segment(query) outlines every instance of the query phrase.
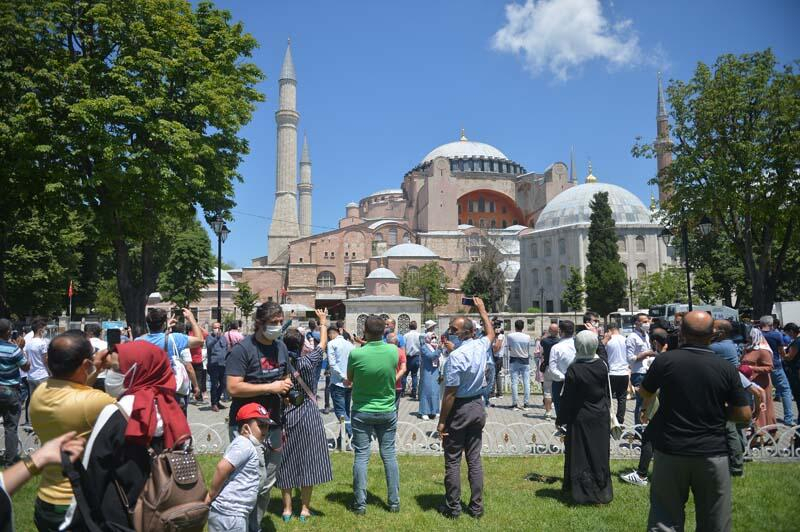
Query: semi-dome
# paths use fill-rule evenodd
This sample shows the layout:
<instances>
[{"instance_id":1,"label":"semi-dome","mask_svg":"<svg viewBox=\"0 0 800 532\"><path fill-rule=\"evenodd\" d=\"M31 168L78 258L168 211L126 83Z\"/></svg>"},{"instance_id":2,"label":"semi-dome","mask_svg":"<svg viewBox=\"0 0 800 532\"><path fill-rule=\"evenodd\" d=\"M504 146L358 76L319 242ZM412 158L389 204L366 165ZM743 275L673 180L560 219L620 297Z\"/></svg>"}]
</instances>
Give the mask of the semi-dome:
<instances>
[{"instance_id":1,"label":"semi-dome","mask_svg":"<svg viewBox=\"0 0 800 532\"><path fill-rule=\"evenodd\" d=\"M381 268L377 268L371 272L367 277L367 279L387 279L396 280L399 278L392 271L387 268Z\"/></svg>"},{"instance_id":2,"label":"semi-dome","mask_svg":"<svg viewBox=\"0 0 800 532\"><path fill-rule=\"evenodd\" d=\"M429 257L434 258L438 256L433 251L426 247L418 244L410 243L403 243L389 248L383 255L383 257L393 257L397 258L402 257L411 257L415 258L424 257Z\"/></svg>"},{"instance_id":3,"label":"semi-dome","mask_svg":"<svg viewBox=\"0 0 800 532\"><path fill-rule=\"evenodd\" d=\"M568 189L555 196L543 209L535 225L535 230L540 230L578 224L590 224L591 209L590 204L595 194L607 191L609 203L616 225L651 224L651 215L640 199L629 191L619 186L595 181L575 186Z\"/></svg>"},{"instance_id":4,"label":"semi-dome","mask_svg":"<svg viewBox=\"0 0 800 532\"><path fill-rule=\"evenodd\" d=\"M422 161L423 164L433 160L437 157L453 158L464 157L481 157L494 158L506 160L508 159L504 153L495 147L485 143L468 140L462 128L460 140L441 145L429 152Z\"/></svg>"}]
</instances>

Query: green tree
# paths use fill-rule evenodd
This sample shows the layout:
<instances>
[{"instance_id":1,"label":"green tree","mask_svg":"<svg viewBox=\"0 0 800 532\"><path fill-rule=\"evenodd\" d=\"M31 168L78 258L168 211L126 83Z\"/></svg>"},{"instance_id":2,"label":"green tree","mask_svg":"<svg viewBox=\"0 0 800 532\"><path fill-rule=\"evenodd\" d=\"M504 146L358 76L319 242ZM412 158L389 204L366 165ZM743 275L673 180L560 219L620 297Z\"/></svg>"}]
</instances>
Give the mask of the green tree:
<instances>
[{"instance_id":1,"label":"green tree","mask_svg":"<svg viewBox=\"0 0 800 532\"><path fill-rule=\"evenodd\" d=\"M506 290L506 284L504 275L499 266L496 253L489 251L485 255L480 262L474 263L470 268L461 286L463 293L467 296L478 296L483 300L488 310L495 312L500 311L499 307L503 300Z\"/></svg>"},{"instance_id":2,"label":"green tree","mask_svg":"<svg viewBox=\"0 0 800 532\"><path fill-rule=\"evenodd\" d=\"M101 280L97 284L97 294L94 304L95 312L104 318L113 319L117 319L123 316L124 312L118 290L116 280L111 278Z\"/></svg>"},{"instance_id":3,"label":"green tree","mask_svg":"<svg viewBox=\"0 0 800 532\"><path fill-rule=\"evenodd\" d=\"M239 309L244 319L245 323L248 323L250 317L253 313L255 309L255 305L258 299L258 294L254 293L247 282L238 282L234 284L237 288L237 292L233 298L234 303Z\"/></svg>"},{"instance_id":4,"label":"green tree","mask_svg":"<svg viewBox=\"0 0 800 532\"><path fill-rule=\"evenodd\" d=\"M800 245L797 233L800 222L800 180L797 173L800 166L800 77L794 71L795 65L779 66L772 50L737 56L728 54L720 56L712 67L700 62L689 81L673 81L667 91L671 107L674 160L661 177L664 185L673 195L662 207L667 225L676 229L685 223L692 229L705 214L713 218L715 231L720 232L730 244L722 250L739 260L750 290L750 297L755 315L769 314L780 285L797 272L786 269L787 260ZM653 146L638 142L633 149L634 156L654 156Z\"/></svg>"},{"instance_id":5,"label":"green tree","mask_svg":"<svg viewBox=\"0 0 800 532\"><path fill-rule=\"evenodd\" d=\"M654 305L676 302L685 303L687 299L686 296L686 286L684 269L678 268L666 268L666 269L646 275L638 279L635 283L635 300L639 308L646 309Z\"/></svg>"},{"instance_id":6,"label":"green tree","mask_svg":"<svg viewBox=\"0 0 800 532\"><path fill-rule=\"evenodd\" d=\"M588 236L588 265L585 272L586 296L586 304L588 308L593 310L604 316L620 307L625 299L627 280L626 272L620 261L617 245L617 238L614 219L608 200L608 193L604 192L596 193L590 203L591 212Z\"/></svg>"},{"instance_id":7,"label":"green tree","mask_svg":"<svg viewBox=\"0 0 800 532\"><path fill-rule=\"evenodd\" d=\"M448 299L447 290L448 278L443 268L437 262L430 262L419 268L403 268L400 277L400 295L418 298L423 301L423 315L427 318L434 316L436 307L446 304Z\"/></svg>"},{"instance_id":8,"label":"green tree","mask_svg":"<svg viewBox=\"0 0 800 532\"><path fill-rule=\"evenodd\" d=\"M184 229L175 235L172 243L170 256L161 274L159 288L165 299L174 303L179 307L186 308L192 303L201 300L201 290L208 285L213 272L213 257L211 251L211 243L208 235L197 220L193 219Z\"/></svg>"},{"instance_id":9,"label":"green tree","mask_svg":"<svg viewBox=\"0 0 800 532\"><path fill-rule=\"evenodd\" d=\"M12 147L29 147L20 161L12 161L15 180L30 174L46 182L52 194L62 194L59 206L68 203L90 209L99 234L113 249L118 287L128 321L141 324L148 296L155 288L169 250L163 238L175 235L175 226L193 216L197 205L209 216L230 211L238 164L249 145L237 133L251 118L255 102L263 100L255 86L263 77L258 68L247 59L257 44L240 23L231 23L229 12L216 9L208 2L200 2L194 10L187 0L158 0L47 2L40 0L22 0L0 7L0 32L3 36L4 57L15 59L1 62L0 81L10 87L18 105L4 107L0 123L0 142L9 139L8 124L27 138L6 143ZM3 164L14 153L2 146Z\"/></svg>"},{"instance_id":10,"label":"green tree","mask_svg":"<svg viewBox=\"0 0 800 532\"><path fill-rule=\"evenodd\" d=\"M570 266L570 275L567 281L561 298L570 310L577 312L583 309L584 303L585 285L580 270L574 266Z\"/></svg>"}]
</instances>

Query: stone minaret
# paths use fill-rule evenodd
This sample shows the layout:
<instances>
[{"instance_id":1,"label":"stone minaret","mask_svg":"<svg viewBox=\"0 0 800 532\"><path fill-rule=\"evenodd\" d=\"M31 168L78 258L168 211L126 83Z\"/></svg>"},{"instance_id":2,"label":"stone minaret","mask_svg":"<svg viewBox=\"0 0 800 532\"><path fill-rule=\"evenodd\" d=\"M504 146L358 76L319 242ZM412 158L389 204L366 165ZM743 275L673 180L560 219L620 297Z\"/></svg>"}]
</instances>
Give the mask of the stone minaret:
<instances>
[{"instance_id":1,"label":"stone minaret","mask_svg":"<svg viewBox=\"0 0 800 532\"><path fill-rule=\"evenodd\" d=\"M299 222L300 236L303 237L311 235L312 214L312 183L311 179L312 171L312 165L309 152L307 137L304 134L302 153L300 161L300 181L298 185L299 201Z\"/></svg>"},{"instance_id":2,"label":"stone minaret","mask_svg":"<svg viewBox=\"0 0 800 532\"><path fill-rule=\"evenodd\" d=\"M657 136L654 145L657 155L657 173L659 184L658 188L659 198L659 204L663 204L671 195L670 191L666 185L662 184L663 175L665 170L672 162L672 154L671 150L673 145L669 135L669 125L662 85L661 74L659 71L658 78L657 113L656 119L657 125Z\"/></svg>"},{"instance_id":3,"label":"stone minaret","mask_svg":"<svg viewBox=\"0 0 800 532\"><path fill-rule=\"evenodd\" d=\"M297 126L299 115L296 110L296 77L289 43L287 47L279 79L279 108L276 113L277 133L276 187L274 209L268 237L268 260L271 264L288 262L288 243L300 237L297 213Z\"/></svg>"}]
</instances>

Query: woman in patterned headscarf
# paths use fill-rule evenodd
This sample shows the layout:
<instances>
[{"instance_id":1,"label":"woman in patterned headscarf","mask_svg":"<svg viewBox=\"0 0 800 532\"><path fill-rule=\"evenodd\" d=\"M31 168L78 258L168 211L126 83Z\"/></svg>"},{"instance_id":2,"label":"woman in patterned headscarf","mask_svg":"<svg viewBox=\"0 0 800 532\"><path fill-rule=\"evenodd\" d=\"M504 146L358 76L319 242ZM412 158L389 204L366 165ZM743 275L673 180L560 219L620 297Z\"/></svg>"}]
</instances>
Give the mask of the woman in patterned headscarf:
<instances>
[{"instance_id":1,"label":"woman in patterned headscarf","mask_svg":"<svg viewBox=\"0 0 800 532\"><path fill-rule=\"evenodd\" d=\"M774 425L776 422L770 373L773 368L773 361L772 350L761 332L756 326L750 329L749 341L745 347L745 352L740 365L750 366L752 373L751 380L766 391L766 410L759 410L755 422L757 427L761 428L770 425Z\"/></svg>"},{"instance_id":2,"label":"woman in patterned headscarf","mask_svg":"<svg viewBox=\"0 0 800 532\"><path fill-rule=\"evenodd\" d=\"M595 332L582 331L575 338L576 358L567 370L556 420L557 426L566 426L564 477L562 490L577 504L608 504L613 498L609 459L610 451L610 404L608 367L596 354L599 339Z\"/></svg>"},{"instance_id":3,"label":"woman in patterned headscarf","mask_svg":"<svg viewBox=\"0 0 800 532\"><path fill-rule=\"evenodd\" d=\"M419 412L423 420L435 419L439 413L440 405L440 386L438 381L440 373L440 358L441 354L438 343L438 337L435 332L436 322L429 320L424 323L426 331L420 343L421 359L419 403Z\"/></svg>"}]
</instances>

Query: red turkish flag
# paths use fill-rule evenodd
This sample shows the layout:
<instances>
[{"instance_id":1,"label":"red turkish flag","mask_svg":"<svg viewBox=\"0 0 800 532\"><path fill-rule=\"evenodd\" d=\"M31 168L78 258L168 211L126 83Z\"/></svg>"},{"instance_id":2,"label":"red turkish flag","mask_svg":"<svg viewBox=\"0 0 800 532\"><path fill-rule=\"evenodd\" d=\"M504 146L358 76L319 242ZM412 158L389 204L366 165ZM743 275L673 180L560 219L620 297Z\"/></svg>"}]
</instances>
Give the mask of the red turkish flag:
<instances>
[{"instance_id":1,"label":"red turkish flag","mask_svg":"<svg viewBox=\"0 0 800 532\"><path fill-rule=\"evenodd\" d=\"M73 284L71 280L70 281L68 289L68 297L72 298L73 296Z\"/></svg>"}]
</instances>

